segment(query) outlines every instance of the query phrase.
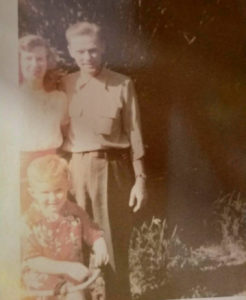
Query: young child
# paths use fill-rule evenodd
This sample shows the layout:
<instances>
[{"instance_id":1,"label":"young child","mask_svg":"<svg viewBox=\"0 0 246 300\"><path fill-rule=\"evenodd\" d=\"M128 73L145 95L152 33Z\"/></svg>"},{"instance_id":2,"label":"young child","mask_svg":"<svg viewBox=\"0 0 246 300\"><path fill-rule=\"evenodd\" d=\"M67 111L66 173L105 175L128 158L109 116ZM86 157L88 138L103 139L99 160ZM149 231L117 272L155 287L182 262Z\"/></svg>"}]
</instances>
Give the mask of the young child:
<instances>
[{"instance_id":1,"label":"young child","mask_svg":"<svg viewBox=\"0 0 246 300\"><path fill-rule=\"evenodd\" d=\"M64 284L68 286L75 285L81 283L89 274L88 268L83 265L82 248L84 242L91 247L95 255L95 263L96 267L108 263L108 255L106 246L102 232L89 218L87 214L78 206L67 199L67 194L69 187L69 173L66 161L56 155L46 155L32 161L28 168L27 172L29 187L29 192L33 198L33 202L23 217L22 244L23 273L22 275L23 283L27 289L38 290L45 290L56 289ZM48 297L44 299L52 299L81 300L86 298L82 292L75 292L66 295L64 298L52 297Z\"/></svg>"}]
</instances>

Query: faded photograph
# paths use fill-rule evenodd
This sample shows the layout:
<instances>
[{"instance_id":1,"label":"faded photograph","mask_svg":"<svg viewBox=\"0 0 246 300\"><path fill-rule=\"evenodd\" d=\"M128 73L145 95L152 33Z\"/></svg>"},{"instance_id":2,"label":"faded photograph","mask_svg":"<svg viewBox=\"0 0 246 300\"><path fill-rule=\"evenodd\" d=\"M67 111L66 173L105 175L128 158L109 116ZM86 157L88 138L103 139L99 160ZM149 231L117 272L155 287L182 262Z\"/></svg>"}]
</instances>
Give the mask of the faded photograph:
<instances>
[{"instance_id":1,"label":"faded photograph","mask_svg":"<svg viewBox=\"0 0 246 300\"><path fill-rule=\"evenodd\" d=\"M212 297L246 295L246 245L245 241L246 225L245 181L246 177L246 126L245 87L246 53L245 42L246 22L246 5L241 1L177 1L107 0L103 1L85 0L56 1L18 0L18 30L19 84L21 112L20 179L22 287L23 299L102 300L147 300Z\"/></svg>"}]
</instances>

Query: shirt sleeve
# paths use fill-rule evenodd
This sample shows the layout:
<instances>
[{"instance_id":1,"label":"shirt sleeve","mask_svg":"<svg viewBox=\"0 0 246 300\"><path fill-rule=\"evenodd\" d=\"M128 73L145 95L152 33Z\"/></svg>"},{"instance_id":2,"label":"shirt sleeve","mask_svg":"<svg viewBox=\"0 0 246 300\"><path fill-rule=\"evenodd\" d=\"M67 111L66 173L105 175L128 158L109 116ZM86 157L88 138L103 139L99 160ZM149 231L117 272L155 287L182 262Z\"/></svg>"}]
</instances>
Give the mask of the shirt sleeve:
<instances>
[{"instance_id":1,"label":"shirt sleeve","mask_svg":"<svg viewBox=\"0 0 246 300\"><path fill-rule=\"evenodd\" d=\"M135 160L142 158L144 155L144 148L141 131L141 125L140 116L137 98L136 92L133 83L131 79L128 79L124 85L123 90L123 125L124 129L128 136L131 146L132 155L132 159Z\"/></svg>"},{"instance_id":2,"label":"shirt sleeve","mask_svg":"<svg viewBox=\"0 0 246 300\"><path fill-rule=\"evenodd\" d=\"M39 257L37 256L42 256L43 250L42 252L42 248L38 242L35 235L34 231L25 219L22 220L21 229L21 253L22 261L24 261L30 258Z\"/></svg>"}]
</instances>

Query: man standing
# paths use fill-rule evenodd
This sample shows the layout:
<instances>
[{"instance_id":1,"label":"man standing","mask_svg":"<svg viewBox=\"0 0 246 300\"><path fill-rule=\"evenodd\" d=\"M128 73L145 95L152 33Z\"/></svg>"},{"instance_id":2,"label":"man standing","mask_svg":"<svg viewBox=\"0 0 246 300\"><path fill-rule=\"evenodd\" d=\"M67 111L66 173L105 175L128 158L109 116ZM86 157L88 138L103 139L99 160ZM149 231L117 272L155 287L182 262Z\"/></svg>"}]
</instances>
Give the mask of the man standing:
<instances>
[{"instance_id":1,"label":"man standing","mask_svg":"<svg viewBox=\"0 0 246 300\"><path fill-rule=\"evenodd\" d=\"M132 226L131 221L133 214L141 208L146 198L146 190L145 185L146 177L143 164L144 149L140 129L140 120L136 96L133 84L130 78L105 68L103 64L103 56L105 49L105 45L101 28L93 23L81 22L70 26L66 32L69 52L80 70L65 77L63 83L70 102L69 106L70 126L64 145L64 150L72 153L70 164L72 177L73 189L78 204L91 213L94 219L104 231L110 258L111 275L107 271L106 278L108 297L112 296L114 300L119 299L130 299L129 287L128 256L128 244Z\"/></svg>"}]
</instances>

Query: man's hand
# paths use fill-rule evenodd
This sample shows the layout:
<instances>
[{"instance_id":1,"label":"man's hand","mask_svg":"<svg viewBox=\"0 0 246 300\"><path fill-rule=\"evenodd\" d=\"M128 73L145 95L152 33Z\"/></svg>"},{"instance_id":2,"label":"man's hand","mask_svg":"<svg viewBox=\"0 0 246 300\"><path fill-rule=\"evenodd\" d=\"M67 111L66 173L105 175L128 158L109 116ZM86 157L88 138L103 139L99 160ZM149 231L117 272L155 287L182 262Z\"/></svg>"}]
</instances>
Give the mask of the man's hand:
<instances>
[{"instance_id":1,"label":"man's hand","mask_svg":"<svg viewBox=\"0 0 246 300\"><path fill-rule=\"evenodd\" d=\"M66 264L66 269L65 274L73 280L74 280L78 282L83 282L90 274L88 268L83 265L82 263L76 262L70 262Z\"/></svg>"},{"instance_id":2,"label":"man's hand","mask_svg":"<svg viewBox=\"0 0 246 300\"><path fill-rule=\"evenodd\" d=\"M133 207L133 212L137 212L145 203L147 199L147 192L145 179L141 177L138 177L137 176L136 181L131 191L130 195L129 206L132 207Z\"/></svg>"},{"instance_id":3,"label":"man's hand","mask_svg":"<svg viewBox=\"0 0 246 300\"><path fill-rule=\"evenodd\" d=\"M105 240L103 239L105 238L98 238L94 243L92 248L95 254L95 258L94 263L96 268L102 266L100 265L105 265L108 263L109 259L109 257Z\"/></svg>"}]
</instances>

